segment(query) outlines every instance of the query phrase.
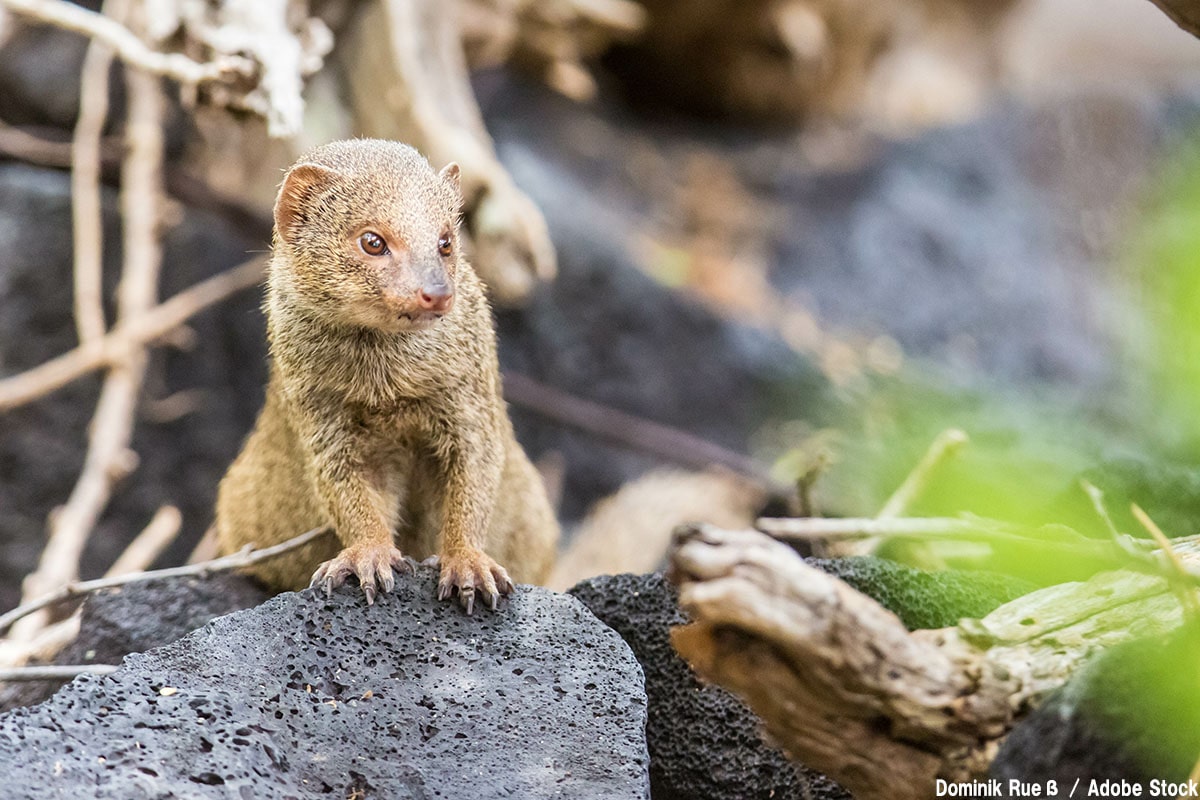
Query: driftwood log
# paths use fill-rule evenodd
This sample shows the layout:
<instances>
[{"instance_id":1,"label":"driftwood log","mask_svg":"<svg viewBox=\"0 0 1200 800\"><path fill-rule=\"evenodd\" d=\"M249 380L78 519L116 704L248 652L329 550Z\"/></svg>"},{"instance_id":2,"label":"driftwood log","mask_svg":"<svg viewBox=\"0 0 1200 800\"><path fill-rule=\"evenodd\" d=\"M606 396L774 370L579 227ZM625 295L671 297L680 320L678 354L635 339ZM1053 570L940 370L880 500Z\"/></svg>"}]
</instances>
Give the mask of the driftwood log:
<instances>
[{"instance_id":1,"label":"driftwood log","mask_svg":"<svg viewBox=\"0 0 1200 800\"><path fill-rule=\"evenodd\" d=\"M914 800L934 796L937 779L964 781L983 777L1007 732L1093 653L1133 638L1168 633L1182 625L1184 611L1166 576L1120 570L1036 591L1003 605L984 618L937 630L907 631L895 615L841 581L806 564L790 547L756 531L731 531L700 525L680 529L669 561L684 609L696 621L673 631L673 644L701 676L740 694L761 717L770 736L794 758L829 775L862 800ZM1174 554L1189 572L1200 558L1195 542L1177 542Z\"/></svg>"}]
</instances>

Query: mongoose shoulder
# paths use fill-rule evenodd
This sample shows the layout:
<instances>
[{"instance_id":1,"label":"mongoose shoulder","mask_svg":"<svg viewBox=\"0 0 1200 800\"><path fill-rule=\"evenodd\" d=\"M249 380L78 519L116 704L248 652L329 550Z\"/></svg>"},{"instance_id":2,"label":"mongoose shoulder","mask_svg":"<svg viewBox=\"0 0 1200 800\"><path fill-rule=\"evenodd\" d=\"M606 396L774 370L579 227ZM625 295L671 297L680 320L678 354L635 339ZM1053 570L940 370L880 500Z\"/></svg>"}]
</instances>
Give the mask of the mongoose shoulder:
<instances>
[{"instance_id":1,"label":"mongoose shoulder","mask_svg":"<svg viewBox=\"0 0 1200 800\"><path fill-rule=\"evenodd\" d=\"M491 607L513 587L506 566L518 582L542 582L553 563L559 529L540 478L514 436L501 391L494 326L483 287L461 251L457 224L462 204L458 167L452 163L437 173L417 151L403 144L378 140L348 140L322 146L304 156L286 173L274 208L275 227L265 303L272 362L265 404L245 445L220 484L215 525L221 551L234 552L248 543L266 547L325 524L336 534L253 568L254 575L280 591L318 584L329 590L356 575L368 602L394 586L393 570L405 566L404 556L439 556L439 598L456 594L469 612L478 598Z\"/></svg>"}]
</instances>

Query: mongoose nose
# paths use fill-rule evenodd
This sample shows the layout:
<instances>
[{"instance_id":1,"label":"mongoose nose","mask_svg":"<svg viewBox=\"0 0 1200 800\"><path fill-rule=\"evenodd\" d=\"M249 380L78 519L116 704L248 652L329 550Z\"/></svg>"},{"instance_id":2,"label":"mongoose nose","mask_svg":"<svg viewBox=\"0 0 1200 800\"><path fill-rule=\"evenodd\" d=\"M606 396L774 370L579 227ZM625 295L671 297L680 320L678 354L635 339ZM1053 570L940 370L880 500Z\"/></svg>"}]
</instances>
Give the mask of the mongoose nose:
<instances>
[{"instance_id":1,"label":"mongoose nose","mask_svg":"<svg viewBox=\"0 0 1200 800\"><path fill-rule=\"evenodd\" d=\"M454 295L452 290L444 286L426 287L419 290L417 294L418 303L422 309L438 313L444 313L450 310L453 303Z\"/></svg>"}]
</instances>

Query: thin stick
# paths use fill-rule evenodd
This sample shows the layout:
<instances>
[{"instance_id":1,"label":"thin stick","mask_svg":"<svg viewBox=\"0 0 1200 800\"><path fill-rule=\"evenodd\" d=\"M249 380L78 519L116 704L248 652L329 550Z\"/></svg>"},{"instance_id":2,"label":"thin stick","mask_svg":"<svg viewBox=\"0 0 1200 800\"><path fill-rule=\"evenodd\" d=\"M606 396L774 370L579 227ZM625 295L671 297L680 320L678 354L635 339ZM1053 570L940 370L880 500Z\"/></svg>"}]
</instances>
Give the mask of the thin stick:
<instances>
[{"instance_id":1,"label":"thin stick","mask_svg":"<svg viewBox=\"0 0 1200 800\"><path fill-rule=\"evenodd\" d=\"M104 577L112 577L146 570L178 533L182 517L176 508L164 505L155 515L147 526L123 552L106 572ZM14 642L10 640L0 640L0 667L19 667L34 659L47 660L54 658L68 644L76 639L81 625L81 609L77 608L69 617L43 628L29 642Z\"/></svg>"},{"instance_id":2,"label":"thin stick","mask_svg":"<svg viewBox=\"0 0 1200 800\"><path fill-rule=\"evenodd\" d=\"M137 401L141 390L147 358L144 348L134 347L107 374L89 429L89 443L83 469L67 503L52 515L48 540L36 570L24 579L23 600L39 596L75 579L78 575L79 563L86 541L109 500L113 485L134 468L136 457L129 452ZM136 70L126 72L129 103L127 130L128 155L123 165L121 200L124 259L117 295L119 320L135 319L154 306L161 258L159 232L162 204L163 117L165 105L159 78ZM28 617L12 630L9 638L18 642L29 641L50 619L44 612Z\"/></svg>"},{"instance_id":3,"label":"thin stick","mask_svg":"<svg viewBox=\"0 0 1200 800\"><path fill-rule=\"evenodd\" d=\"M190 175L183 168L167 164L166 185L169 194L190 207L211 211L251 239L269 240L273 223L271 215L247 202L226 196L214 190L203 181ZM62 169L72 167L72 143L51 139L0 121L0 154L32 164ZM120 163L120 146L110 137L106 137L100 142L101 158L101 175L106 179L115 175Z\"/></svg>"},{"instance_id":4,"label":"thin stick","mask_svg":"<svg viewBox=\"0 0 1200 800\"><path fill-rule=\"evenodd\" d=\"M1147 558L1147 554L1138 548L1133 538L1120 532L1113 521L1104 503L1104 493L1098 487L1086 480L1080 480L1080 485L1088 496L1094 510L1105 526L1106 530L1113 541L1120 549L1135 559L1143 560Z\"/></svg>"},{"instance_id":5,"label":"thin stick","mask_svg":"<svg viewBox=\"0 0 1200 800\"><path fill-rule=\"evenodd\" d=\"M208 561L183 566L70 583L47 595L13 609L0 616L0 634L17 621L40 610L85 594L109 588L154 580L182 577L203 576L240 569L275 557L307 544L330 530L326 526L311 530L279 544L258 550L244 549L236 553Z\"/></svg>"},{"instance_id":6,"label":"thin stick","mask_svg":"<svg viewBox=\"0 0 1200 800\"><path fill-rule=\"evenodd\" d=\"M133 320L119 322L112 331L100 340L78 347L27 371L0 381L0 412L26 404L58 389L85 375L120 361L132 349L161 338L201 311L262 281L264 258L259 255L237 267L191 286Z\"/></svg>"},{"instance_id":7,"label":"thin stick","mask_svg":"<svg viewBox=\"0 0 1200 800\"><path fill-rule=\"evenodd\" d=\"M993 520L977 519L901 517L892 518L761 518L756 521L756 528L780 540L800 542L839 541L873 538L909 540L921 542L943 540L1015 543L1077 554L1088 554L1100 557L1112 557L1113 551L1109 542L1090 539L1062 526L1053 526L1054 534L1072 533L1070 540L1045 536L1046 528L1027 529Z\"/></svg>"},{"instance_id":8,"label":"thin stick","mask_svg":"<svg viewBox=\"0 0 1200 800\"><path fill-rule=\"evenodd\" d=\"M791 488L770 477L766 468L753 459L681 430L644 419L595 402L579 398L518 373L507 372L503 377L504 395L512 404L529 409L540 415L627 447L656 456L667 461L698 469L719 465L749 479L759 486L779 495L789 495Z\"/></svg>"},{"instance_id":9,"label":"thin stick","mask_svg":"<svg viewBox=\"0 0 1200 800\"><path fill-rule=\"evenodd\" d=\"M1175 550L1171 542L1158 526L1138 504L1134 503L1131 506L1131 513L1156 542L1167 560L1167 577L1178 597L1186 615L1193 621L1200 620L1200 610L1195 593L1196 587L1193 578Z\"/></svg>"},{"instance_id":10,"label":"thin stick","mask_svg":"<svg viewBox=\"0 0 1200 800\"><path fill-rule=\"evenodd\" d=\"M114 665L93 664L95 665L58 665L0 668L0 682L35 681L68 681L85 674L106 675L111 674L119 668Z\"/></svg>"},{"instance_id":11,"label":"thin stick","mask_svg":"<svg viewBox=\"0 0 1200 800\"><path fill-rule=\"evenodd\" d=\"M786 541L809 542L817 541L859 539L872 537L926 539L943 539L976 536L985 531L984 525L977 521L954 518L899 517L895 518L759 518L756 523L756 528L775 537ZM990 535L1002 532L989 524L986 532ZM1008 533L1008 537L1025 539L1013 533Z\"/></svg>"},{"instance_id":12,"label":"thin stick","mask_svg":"<svg viewBox=\"0 0 1200 800\"><path fill-rule=\"evenodd\" d=\"M53 658L78 637L81 621L81 611L77 609L71 615L42 629L29 642L15 642L5 639L0 639L0 667L20 667L33 660L48 661Z\"/></svg>"},{"instance_id":13,"label":"thin stick","mask_svg":"<svg viewBox=\"0 0 1200 800\"><path fill-rule=\"evenodd\" d=\"M951 428L940 433L930 445L926 452L902 483L888 499L877 515L880 520L902 516L924 489L936 468L944 461L956 453L968 440L967 434L959 429Z\"/></svg>"},{"instance_id":14,"label":"thin stick","mask_svg":"<svg viewBox=\"0 0 1200 800\"><path fill-rule=\"evenodd\" d=\"M170 505L165 505L159 509L143 531L129 544L105 574L106 578L144 570L175 540L181 528L182 516L178 508Z\"/></svg>"},{"instance_id":15,"label":"thin stick","mask_svg":"<svg viewBox=\"0 0 1200 800\"><path fill-rule=\"evenodd\" d=\"M183 55L162 53L152 50L128 28L104 16L63 0L0 0L0 4L20 15L29 17L36 21L81 34L108 46L126 63L148 73L168 77L186 85L193 85L252 74L252 65L246 59L235 57L224 57L208 63L199 63Z\"/></svg>"},{"instance_id":16,"label":"thin stick","mask_svg":"<svg viewBox=\"0 0 1200 800\"><path fill-rule=\"evenodd\" d=\"M61 169L71 167L71 142L46 138L35 134L24 128L13 126L0 121L0 154L35 165L52 167ZM112 148L102 144L102 148L105 152L105 162L111 158L108 151Z\"/></svg>"},{"instance_id":17,"label":"thin stick","mask_svg":"<svg viewBox=\"0 0 1200 800\"><path fill-rule=\"evenodd\" d=\"M101 139L109 111L109 81L113 57L113 50L100 41L92 39L86 52L80 77L80 106L71 149L71 190L74 261L74 316L80 344L84 344L102 337L106 331L103 303L103 231L101 192ZM114 21L124 20L128 14L128 0L105 0L101 13Z\"/></svg>"}]
</instances>

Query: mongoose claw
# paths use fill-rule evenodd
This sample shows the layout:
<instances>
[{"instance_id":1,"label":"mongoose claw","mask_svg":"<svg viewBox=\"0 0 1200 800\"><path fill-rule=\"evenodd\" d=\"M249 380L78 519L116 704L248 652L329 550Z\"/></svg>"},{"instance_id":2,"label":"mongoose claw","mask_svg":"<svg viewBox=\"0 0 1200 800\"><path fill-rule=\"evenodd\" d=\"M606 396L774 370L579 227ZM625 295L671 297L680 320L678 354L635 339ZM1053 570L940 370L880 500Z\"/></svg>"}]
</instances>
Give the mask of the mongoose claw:
<instances>
[{"instance_id":1,"label":"mongoose claw","mask_svg":"<svg viewBox=\"0 0 1200 800\"><path fill-rule=\"evenodd\" d=\"M441 576L438 587L438 600L447 600L457 591L460 604L468 615L472 615L477 597L491 610L496 610L500 595L508 595L514 590L514 586L505 569L483 552L476 550L460 554L444 555L440 557Z\"/></svg>"},{"instance_id":2,"label":"mongoose claw","mask_svg":"<svg viewBox=\"0 0 1200 800\"><path fill-rule=\"evenodd\" d=\"M327 596L331 595L333 590L341 585L352 575L357 577L368 605L373 605L378 592L391 592L395 585L393 569L413 570L399 550L390 545L355 545L344 549L334 558L321 564L313 575L310 586L322 588Z\"/></svg>"}]
</instances>

